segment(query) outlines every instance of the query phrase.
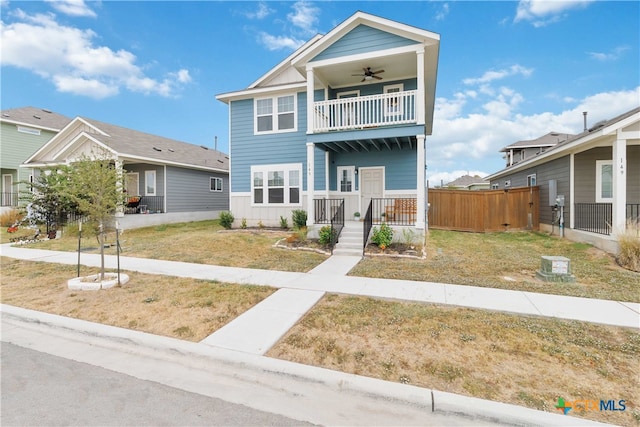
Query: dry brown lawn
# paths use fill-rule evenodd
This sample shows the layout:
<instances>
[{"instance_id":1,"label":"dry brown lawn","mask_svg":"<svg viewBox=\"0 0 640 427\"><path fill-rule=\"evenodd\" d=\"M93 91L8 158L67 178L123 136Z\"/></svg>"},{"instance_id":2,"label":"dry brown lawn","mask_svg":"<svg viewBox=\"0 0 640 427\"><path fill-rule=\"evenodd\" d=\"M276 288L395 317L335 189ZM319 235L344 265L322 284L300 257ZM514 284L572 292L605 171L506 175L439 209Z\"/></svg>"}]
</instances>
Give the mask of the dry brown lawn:
<instances>
[{"instance_id":1,"label":"dry brown lawn","mask_svg":"<svg viewBox=\"0 0 640 427\"><path fill-rule=\"evenodd\" d=\"M219 283L219 282L128 272L130 280L126 285L103 291L73 291L68 289L67 280L76 276L76 266L18 260L2 257L2 275L0 286L2 303L39 311L130 329L197 342L203 339L274 292L275 288ZM81 276L97 273L99 269L82 267Z\"/></svg>"},{"instance_id":2,"label":"dry brown lawn","mask_svg":"<svg viewBox=\"0 0 640 427\"><path fill-rule=\"evenodd\" d=\"M623 425L637 425L640 421L640 387L638 369L640 365L640 332L629 329L588 324L583 322L538 318L452 307L383 301L360 297L330 295L326 297L283 338L267 355L305 364L455 393L514 404L552 412L559 396L568 401L583 399L626 399L626 412L604 412L570 413L599 421Z\"/></svg>"}]
</instances>

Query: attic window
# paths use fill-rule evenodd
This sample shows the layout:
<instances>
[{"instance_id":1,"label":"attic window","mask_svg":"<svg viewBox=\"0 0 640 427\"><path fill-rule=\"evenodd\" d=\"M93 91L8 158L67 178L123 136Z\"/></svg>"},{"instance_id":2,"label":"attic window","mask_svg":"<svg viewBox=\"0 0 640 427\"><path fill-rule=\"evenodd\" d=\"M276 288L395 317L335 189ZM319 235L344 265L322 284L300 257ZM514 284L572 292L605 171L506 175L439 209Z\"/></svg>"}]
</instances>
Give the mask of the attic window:
<instances>
[{"instance_id":1,"label":"attic window","mask_svg":"<svg viewBox=\"0 0 640 427\"><path fill-rule=\"evenodd\" d=\"M40 129L38 129L22 126L17 126L17 128L18 132L33 135L40 135L41 133Z\"/></svg>"},{"instance_id":2,"label":"attic window","mask_svg":"<svg viewBox=\"0 0 640 427\"><path fill-rule=\"evenodd\" d=\"M159 148L154 146L153 149L156 151L160 152L163 150Z\"/></svg>"}]
</instances>

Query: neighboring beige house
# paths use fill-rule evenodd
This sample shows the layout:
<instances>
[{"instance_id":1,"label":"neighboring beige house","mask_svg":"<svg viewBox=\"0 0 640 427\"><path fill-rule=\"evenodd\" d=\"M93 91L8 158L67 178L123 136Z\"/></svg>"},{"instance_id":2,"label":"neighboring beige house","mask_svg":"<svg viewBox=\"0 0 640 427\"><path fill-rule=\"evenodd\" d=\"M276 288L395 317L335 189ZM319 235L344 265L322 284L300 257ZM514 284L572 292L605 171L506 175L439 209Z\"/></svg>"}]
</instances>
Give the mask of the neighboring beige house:
<instances>
[{"instance_id":1,"label":"neighboring beige house","mask_svg":"<svg viewBox=\"0 0 640 427\"><path fill-rule=\"evenodd\" d=\"M506 162L506 168L540 154L560 143L574 136L571 134L555 132L549 132L549 133L533 140L523 140L507 146L500 150L503 154L503 158Z\"/></svg>"},{"instance_id":2,"label":"neighboring beige house","mask_svg":"<svg viewBox=\"0 0 640 427\"><path fill-rule=\"evenodd\" d=\"M456 179L452 181L447 184L445 184L445 188L461 190L468 190L472 191L483 190L488 190L490 187L490 183L477 175L472 176L467 174Z\"/></svg>"}]
</instances>

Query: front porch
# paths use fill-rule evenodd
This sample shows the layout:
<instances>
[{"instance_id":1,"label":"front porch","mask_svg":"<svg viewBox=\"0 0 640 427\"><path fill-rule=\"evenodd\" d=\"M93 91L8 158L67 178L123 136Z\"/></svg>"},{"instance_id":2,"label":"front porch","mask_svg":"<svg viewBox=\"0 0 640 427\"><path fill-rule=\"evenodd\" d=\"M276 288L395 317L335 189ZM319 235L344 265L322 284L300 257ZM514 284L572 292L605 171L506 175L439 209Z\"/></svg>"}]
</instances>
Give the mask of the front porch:
<instances>
[{"instance_id":1,"label":"front porch","mask_svg":"<svg viewBox=\"0 0 640 427\"><path fill-rule=\"evenodd\" d=\"M574 229L608 236L613 234L616 230L612 230L613 218L613 203L575 203L575 222ZM632 224L636 224L636 226L640 226L640 203L627 203L625 211L626 224L627 228Z\"/></svg>"}]
</instances>

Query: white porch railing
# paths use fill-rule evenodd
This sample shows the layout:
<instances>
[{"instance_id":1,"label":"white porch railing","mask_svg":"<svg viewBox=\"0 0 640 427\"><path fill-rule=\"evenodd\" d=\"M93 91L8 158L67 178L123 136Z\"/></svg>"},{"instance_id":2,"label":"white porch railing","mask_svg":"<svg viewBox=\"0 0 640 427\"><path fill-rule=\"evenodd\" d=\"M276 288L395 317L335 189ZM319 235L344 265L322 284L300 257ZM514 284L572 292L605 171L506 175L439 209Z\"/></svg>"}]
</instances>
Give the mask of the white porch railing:
<instances>
[{"instance_id":1,"label":"white porch railing","mask_svg":"<svg viewBox=\"0 0 640 427\"><path fill-rule=\"evenodd\" d=\"M416 123L416 90L382 94L314 102L313 133L341 130L360 129L370 127Z\"/></svg>"}]
</instances>

